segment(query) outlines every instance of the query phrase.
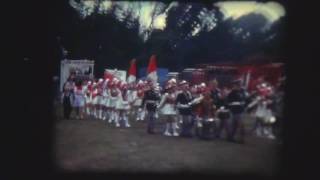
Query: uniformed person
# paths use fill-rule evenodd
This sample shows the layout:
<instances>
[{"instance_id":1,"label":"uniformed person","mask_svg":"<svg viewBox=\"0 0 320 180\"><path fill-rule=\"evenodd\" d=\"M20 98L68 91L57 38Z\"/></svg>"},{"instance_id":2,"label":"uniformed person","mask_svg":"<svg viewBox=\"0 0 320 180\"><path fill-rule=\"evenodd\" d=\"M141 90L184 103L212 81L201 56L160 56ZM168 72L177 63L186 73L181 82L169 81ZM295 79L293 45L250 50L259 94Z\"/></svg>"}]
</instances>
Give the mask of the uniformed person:
<instances>
[{"instance_id":1,"label":"uniformed person","mask_svg":"<svg viewBox=\"0 0 320 180\"><path fill-rule=\"evenodd\" d=\"M247 97L247 93L246 92L241 86L242 81L240 80L236 80L232 82L233 86L231 91L228 96L227 99L228 106L232 114L231 129L231 131L229 135L228 140L234 142L244 143L245 132L243 120L244 120L243 117L245 109ZM235 136L238 132L238 130L240 134L240 138L239 141L235 141Z\"/></svg>"},{"instance_id":2,"label":"uniformed person","mask_svg":"<svg viewBox=\"0 0 320 180\"><path fill-rule=\"evenodd\" d=\"M179 83L181 88L182 92L178 94L176 102L176 105L178 109L178 111L182 118L182 127L181 131L180 136L185 137L191 137L193 136L192 131L193 126L192 109L192 103L191 105L192 97L191 92L187 89L189 89L189 85L188 82L183 80Z\"/></svg>"},{"instance_id":3,"label":"uniformed person","mask_svg":"<svg viewBox=\"0 0 320 180\"><path fill-rule=\"evenodd\" d=\"M154 134L155 132L155 123L156 119L155 115L157 106L160 99L159 95L155 91L156 85L149 81L149 82L146 86L146 87L143 99L142 104L143 109L146 109L147 113L146 117L147 121L147 132L150 134Z\"/></svg>"}]
</instances>

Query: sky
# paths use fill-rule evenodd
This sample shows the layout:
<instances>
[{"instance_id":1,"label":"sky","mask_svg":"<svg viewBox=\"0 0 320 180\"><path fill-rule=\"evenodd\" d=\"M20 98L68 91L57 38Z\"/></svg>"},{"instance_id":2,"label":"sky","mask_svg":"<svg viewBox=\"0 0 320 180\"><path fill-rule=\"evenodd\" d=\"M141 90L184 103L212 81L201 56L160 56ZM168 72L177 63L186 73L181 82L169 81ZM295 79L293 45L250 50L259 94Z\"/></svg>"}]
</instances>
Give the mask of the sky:
<instances>
[{"instance_id":1,"label":"sky","mask_svg":"<svg viewBox=\"0 0 320 180\"><path fill-rule=\"evenodd\" d=\"M242 62L253 57L285 57L283 45L285 34L285 26L287 14L285 5L276 1L215 1L205 4L193 2L189 3L174 1L167 3L159 1L137 1L81 0L68 0L59 5L59 12L52 16L52 26L58 48L63 48L69 59L91 59L96 61L97 71L102 72L104 68L112 68L127 69L132 58L137 58L138 67L146 66L151 55L156 54L158 58L158 65L167 68L171 71L178 71L184 68L193 66L197 63L220 62Z\"/></svg>"}]
</instances>

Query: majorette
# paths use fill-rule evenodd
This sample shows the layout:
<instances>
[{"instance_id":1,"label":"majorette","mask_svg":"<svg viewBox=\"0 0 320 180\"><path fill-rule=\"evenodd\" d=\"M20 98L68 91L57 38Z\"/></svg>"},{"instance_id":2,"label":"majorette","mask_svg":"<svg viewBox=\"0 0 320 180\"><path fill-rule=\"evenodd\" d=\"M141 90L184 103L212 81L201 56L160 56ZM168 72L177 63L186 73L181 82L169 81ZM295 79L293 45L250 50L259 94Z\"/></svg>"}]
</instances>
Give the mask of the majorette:
<instances>
[{"instance_id":1,"label":"majorette","mask_svg":"<svg viewBox=\"0 0 320 180\"><path fill-rule=\"evenodd\" d=\"M109 90L110 103L111 115L111 119L110 117L109 122L110 124L113 120L115 122L116 126L116 127L120 127L119 120L119 110L117 109L119 106L119 102L121 99L121 92L118 87L118 85L120 81L116 78L114 78L111 84L111 88Z\"/></svg>"},{"instance_id":2,"label":"majorette","mask_svg":"<svg viewBox=\"0 0 320 180\"><path fill-rule=\"evenodd\" d=\"M129 121L128 117L130 109L131 108L128 99L128 86L126 82L122 82L120 85L121 95L122 95L119 102L119 107L116 109L119 109L119 114L121 118L124 122L125 123L125 127L130 127Z\"/></svg>"},{"instance_id":3,"label":"majorette","mask_svg":"<svg viewBox=\"0 0 320 180\"><path fill-rule=\"evenodd\" d=\"M173 88L174 88L172 81L170 83L170 81L166 84L165 88L165 92L166 91L162 96L160 103L157 108L159 108L160 112L163 116L166 122L166 125L164 135L167 136L178 136L177 128L176 127L177 121L176 117L177 113L175 105L176 95Z\"/></svg>"}]
</instances>

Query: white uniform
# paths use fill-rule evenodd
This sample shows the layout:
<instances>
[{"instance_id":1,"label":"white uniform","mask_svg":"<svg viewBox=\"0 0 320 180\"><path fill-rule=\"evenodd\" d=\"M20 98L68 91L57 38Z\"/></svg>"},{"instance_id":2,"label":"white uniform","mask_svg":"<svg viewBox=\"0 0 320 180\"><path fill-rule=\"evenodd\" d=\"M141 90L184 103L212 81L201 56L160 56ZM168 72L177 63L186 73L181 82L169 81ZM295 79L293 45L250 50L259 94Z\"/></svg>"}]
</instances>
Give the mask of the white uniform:
<instances>
[{"instance_id":1,"label":"white uniform","mask_svg":"<svg viewBox=\"0 0 320 180\"><path fill-rule=\"evenodd\" d=\"M137 121L142 120L144 120L145 112L141 107L144 93L145 92L141 89L135 89L130 91L130 101L133 102L132 105L133 110L137 113L136 115L136 119Z\"/></svg>"},{"instance_id":2,"label":"white uniform","mask_svg":"<svg viewBox=\"0 0 320 180\"><path fill-rule=\"evenodd\" d=\"M98 91L96 87L91 94L92 104L92 105L96 105L98 102L98 95L97 97Z\"/></svg>"},{"instance_id":3,"label":"white uniform","mask_svg":"<svg viewBox=\"0 0 320 180\"><path fill-rule=\"evenodd\" d=\"M120 126L119 121L119 113L118 109L121 104L121 91L117 88L113 88L109 89L109 99L110 107L115 108L111 113L111 118L109 119L109 123L112 123L110 122L115 121L116 125L116 127L118 127Z\"/></svg>"},{"instance_id":4,"label":"white uniform","mask_svg":"<svg viewBox=\"0 0 320 180\"><path fill-rule=\"evenodd\" d=\"M142 104L143 96L143 92L144 94L143 90L138 90L134 91L134 94L133 94L135 101L133 104L133 106L135 106L140 107Z\"/></svg>"},{"instance_id":5,"label":"white uniform","mask_svg":"<svg viewBox=\"0 0 320 180\"><path fill-rule=\"evenodd\" d=\"M177 96L173 93L169 94L170 93L165 93L162 97L162 98L159 105L160 107L160 113L164 115L176 115L177 113L177 111L175 107L175 103L174 101L176 97Z\"/></svg>"},{"instance_id":6,"label":"white uniform","mask_svg":"<svg viewBox=\"0 0 320 180\"><path fill-rule=\"evenodd\" d=\"M88 87L90 86L87 86L85 92L86 105L87 104L92 104L92 100L91 93L92 93L90 88Z\"/></svg>"},{"instance_id":7,"label":"white uniform","mask_svg":"<svg viewBox=\"0 0 320 180\"><path fill-rule=\"evenodd\" d=\"M83 107L85 104L85 96L84 92L82 88L80 89L76 87L74 89L74 101L73 103L74 107Z\"/></svg>"},{"instance_id":8,"label":"white uniform","mask_svg":"<svg viewBox=\"0 0 320 180\"><path fill-rule=\"evenodd\" d=\"M88 102L86 102L86 98L87 88L88 88L87 85L83 85L82 88L84 94L85 104Z\"/></svg>"},{"instance_id":9,"label":"white uniform","mask_svg":"<svg viewBox=\"0 0 320 180\"><path fill-rule=\"evenodd\" d=\"M119 102L120 102L119 104L119 108L117 109L124 110L128 110L130 109L129 98L128 99L129 94L128 93L130 92L126 91L121 92L126 94L121 94L122 96L121 95Z\"/></svg>"},{"instance_id":10,"label":"white uniform","mask_svg":"<svg viewBox=\"0 0 320 180\"><path fill-rule=\"evenodd\" d=\"M158 107L160 108L160 112L166 119L167 120L164 135L167 136L177 136L179 135L177 131L177 125L176 118L177 112L175 104L176 94L174 93L164 93L162 97L160 103ZM172 133L171 134L170 129L172 129Z\"/></svg>"},{"instance_id":11,"label":"white uniform","mask_svg":"<svg viewBox=\"0 0 320 180\"><path fill-rule=\"evenodd\" d=\"M257 123L261 123L261 126L257 127L256 128L256 132L257 136L265 136L273 139L274 137L272 130L272 126L271 128L270 126L273 122L275 119L272 112L267 106L267 102L265 101L260 101L259 103L258 101L257 107L255 113L255 117L259 118L261 120L257 121Z\"/></svg>"},{"instance_id":12,"label":"white uniform","mask_svg":"<svg viewBox=\"0 0 320 180\"><path fill-rule=\"evenodd\" d=\"M104 106L105 106L106 97L105 96L105 89L101 89L101 94L99 96L99 105Z\"/></svg>"},{"instance_id":13,"label":"white uniform","mask_svg":"<svg viewBox=\"0 0 320 180\"><path fill-rule=\"evenodd\" d=\"M101 87L99 87L97 88L98 92L97 90L97 97L96 95L97 100L96 104L98 105L102 105L104 100L103 99L102 92L103 94L102 90L103 91Z\"/></svg>"},{"instance_id":14,"label":"white uniform","mask_svg":"<svg viewBox=\"0 0 320 180\"><path fill-rule=\"evenodd\" d=\"M127 94L128 102L131 103L133 102L136 97L136 90L127 90Z\"/></svg>"},{"instance_id":15,"label":"white uniform","mask_svg":"<svg viewBox=\"0 0 320 180\"><path fill-rule=\"evenodd\" d=\"M265 102L260 102L259 104L258 102L257 108L255 114L255 116L263 119L267 119L271 117L272 114L270 109L267 108L267 103Z\"/></svg>"},{"instance_id":16,"label":"white uniform","mask_svg":"<svg viewBox=\"0 0 320 180\"><path fill-rule=\"evenodd\" d=\"M109 103L110 99L108 89L105 88L103 91L103 94L102 94L104 98L103 104L104 103L103 105L106 107L110 107L110 101Z\"/></svg>"},{"instance_id":17,"label":"white uniform","mask_svg":"<svg viewBox=\"0 0 320 180\"><path fill-rule=\"evenodd\" d=\"M120 90L116 88L113 88L108 90L109 94L108 92L109 96L109 107L111 107L115 108L119 107L119 103L121 94L121 91Z\"/></svg>"}]
</instances>

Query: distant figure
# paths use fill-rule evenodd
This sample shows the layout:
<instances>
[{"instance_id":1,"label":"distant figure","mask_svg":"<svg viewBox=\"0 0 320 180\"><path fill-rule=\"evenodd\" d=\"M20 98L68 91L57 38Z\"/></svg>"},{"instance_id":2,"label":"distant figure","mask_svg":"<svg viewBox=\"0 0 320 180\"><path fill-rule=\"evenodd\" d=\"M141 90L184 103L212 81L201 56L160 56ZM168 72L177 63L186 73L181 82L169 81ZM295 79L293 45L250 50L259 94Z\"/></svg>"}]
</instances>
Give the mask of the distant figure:
<instances>
[{"instance_id":1,"label":"distant figure","mask_svg":"<svg viewBox=\"0 0 320 180\"><path fill-rule=\"evenodd\" d=\"M84 118L84 114L85 98L85 93L84 88L81 81L79 81L76 84L75 88L74 86L74 104L73 104L75 108L76 112L76 119L82 119Z\"/></svg>"},{"instance_id":2,"label":"distant figure","mask_svg":"<svg viewBox=\"0 0 320 180\"><path fill-rule=\"evenodd\" d=\"M66 119L70 119L70 115L72 110L71 100L73 93L73 88L74 90L73 86L74 88L73 82L70 77L69 77L67 81L65 83L63 87L63 104L64 118Z\"/></svg>"}]
</instances>

